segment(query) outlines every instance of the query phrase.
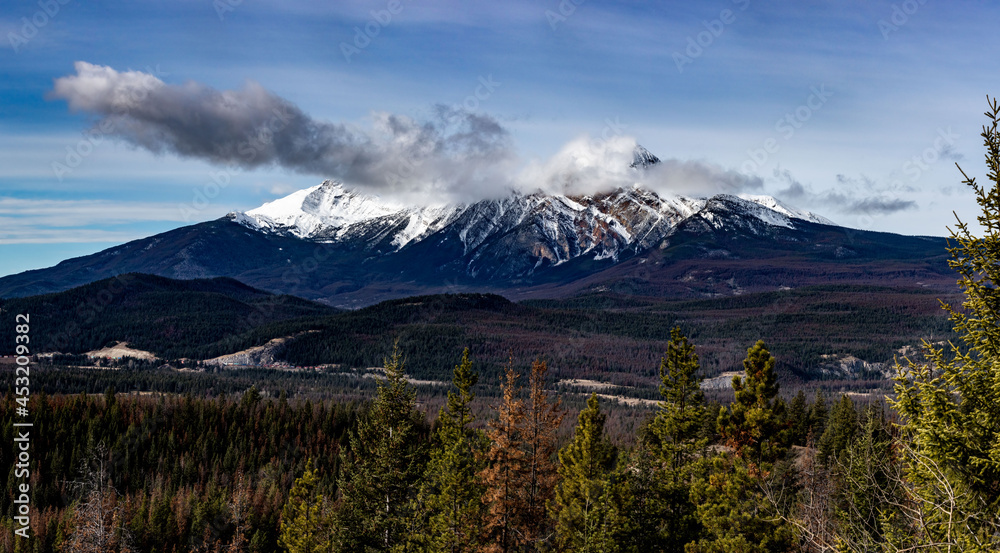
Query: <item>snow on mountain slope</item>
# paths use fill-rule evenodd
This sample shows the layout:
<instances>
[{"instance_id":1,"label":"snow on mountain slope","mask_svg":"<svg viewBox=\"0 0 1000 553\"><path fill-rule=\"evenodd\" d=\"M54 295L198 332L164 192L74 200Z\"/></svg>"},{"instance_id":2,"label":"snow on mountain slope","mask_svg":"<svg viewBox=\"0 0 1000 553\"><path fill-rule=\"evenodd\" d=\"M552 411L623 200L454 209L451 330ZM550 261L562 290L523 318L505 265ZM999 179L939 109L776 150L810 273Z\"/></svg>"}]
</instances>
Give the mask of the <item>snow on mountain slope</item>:
<instances>
[{"instance_id":1,"label":"snow on mountain slope","mask_svg":"<svg viewBox=\"0 0 1000 553\"><path fill-rule=\"evenodd\" d=\"M763 195L740 194L739 197L761 205L769 209L783 214L789 217L825 225L837 226L835 222L817 214L792 207L771 196Z\"/></svg>"},{"instance_id":2,"label":"snow on mountain slope","mask_svg":"<svg viewBox=\"0 0 1000 553\"><path fill-rule=\"evenodd\" d=\"M729 231L741 230L756 235L766 234L769 227L782 227L794 230L793 218L783 213L773 210L753 201L726 194L720 194L708 199L704 207L694 215L707 222L714 230Z\"/></svg>"},{"instance_id":3,"label":"snow on mountain slope","mask_svg":"<svg viewBox=\"0 0 1000 553\"><path fill-rule=\"evenodd\" d=\"M262 228L287 229L297 236L304 238L309 237L321 226L342 228L356 223L392 214L397 210L393 206L380 202L378 198L366 196L345 190L342 184L332 181L325 181L320 185L294 193L247 212L247 215L259 221Z\"/></svg>"},{"instance_id":4,"label":"snow on mountain slope","mask_svg":"<svg viewBox=\"0 0 1000 553\"><path fill-rule=\"evenodd\" d=\"M834 224L825 218L786 205L772 197L719 195L703 199L656 193L636 185L602 193L579 196L512 192L505 197L472 203L417 207L402 205L348 190L340 183L328 180L320 185L294 193L246 212L231 214L231 218L242 225L264 232L320 242L352 242L373 250L384 251L387 247L396 252L420 242L437 249L460 243L462 263L471 275L485 270L527 274L544 262L554 266L581 256L617 260L624 254L634 254L658 245L681 223L696 216L716 230L731 229L763 236L769 227L795 228L795 221ZM639 170L659 162L659 158L637 146L631 168ZM521 257L534 266L519 267L517 262L504 261Z\"/></svg>"},{"instance_id":5,"label":"snow on mountain slope","mask_svg":"<svg viewBox=\"0 0 1000 553\"><path fill-rule=\"evenodd\" d=\"M263 231L319 241L334 241L356 234L371 235L373 230L388 230L404 227L393 233L392 244L398 249L415 240L446 225L462 206L435 206L412 208L383 201L379 197L365 195L345 189L341 183L327 180L320 185L296 192L252 210L234 215L234 220L246 226Z\"/></svg>"}]
</instances>

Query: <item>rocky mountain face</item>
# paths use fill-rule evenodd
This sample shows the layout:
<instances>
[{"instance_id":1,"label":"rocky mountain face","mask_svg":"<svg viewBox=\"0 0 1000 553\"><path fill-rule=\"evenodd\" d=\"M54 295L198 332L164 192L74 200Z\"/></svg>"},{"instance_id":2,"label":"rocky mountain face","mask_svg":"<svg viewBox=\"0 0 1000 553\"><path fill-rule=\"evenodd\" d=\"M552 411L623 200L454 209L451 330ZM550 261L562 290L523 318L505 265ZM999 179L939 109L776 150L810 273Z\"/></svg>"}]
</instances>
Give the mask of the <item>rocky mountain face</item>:
<instances>
[{"instance_id":1,"label":"rocky mountain face","mask_svg":"<svg viewBox=\"0 0 1000 553\"><path fill-rule=\"evenodd\" d=\"M943 239L903 236L842 228L815 214L796 209L768 196L717 195L704 199L665 194L634 186L583 196L512 192L502 197L463 204L408 206L359 193L332 180L244 212L234 212L219 220L184 227L63 262L53 267L0 278L0 297L24 296L63 290L123 273L138 272L182 279L227 276L265 290L320 300L336 306L356 307L391 298L426 293L483 291L501 293L512 298L559 297L597 290L682 297L709 297L832 282L953 286ZM657 157L637 147L629 171L644 171L660 162Z\"/></svg>"},{"instance_id":2,"label":"rocky mountain face","mask_svg":"<svg viewBox=\"0 0 1000 553\"><path fill-rule=\"evenodd\" d=\"M348 189L332 180L244 212L231 213L228 218L250 229L267 234L304 239L318 243L341 244L383 256L409 249L432 249L451 253L447 266L470 277L490 280L529 277L539 269L558 266L580 257L616 262L657 246L684 222L697 220L715 230L766 235L772 227L795 229L798 221L834 225L823 217L786 206L773 197L720 195L705 199L660 194L635 186L592 195L574 196L555 194L512 192L505 197L464 204L412 207L384 201ZM661 161L641 146L635 150L631 170L640 171Z\"/></svg>"}]
</instances>

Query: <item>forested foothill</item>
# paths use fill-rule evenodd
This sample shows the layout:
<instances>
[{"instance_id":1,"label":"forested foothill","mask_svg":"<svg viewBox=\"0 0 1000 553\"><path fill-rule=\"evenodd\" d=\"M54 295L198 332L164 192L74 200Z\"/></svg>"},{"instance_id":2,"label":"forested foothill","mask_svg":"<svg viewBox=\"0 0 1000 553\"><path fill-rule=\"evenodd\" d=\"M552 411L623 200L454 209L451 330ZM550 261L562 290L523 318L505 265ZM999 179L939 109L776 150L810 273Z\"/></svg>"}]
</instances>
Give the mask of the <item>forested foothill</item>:
<instances>
[{"instance_id":1,"label":"forested foothill","mask_svg":"<svg viewBox=\"0 0 1000 553\"><path fill-rule=\"evenodd\" d=\"M378 367L396 339L408 357L408 374L419 379L448 381L448 364L468 346L492 384L511 354L522 365L542 355L560 379L588 379L641 388L649 399L655 398L655 367L674 326L681 326L700 346L704 377L739 370L745 344L767 335L784 379L788 383L822 380L885 380L895 357L918 348L922 341L941 342L955 337L938 301L942 296L920 287L900 288L848 285L830 285L699 300L675 300L601 292L563 300L536 300L517 303L490 294L453 294L392 300L359 310L342 312L297 298L276 296L224 279L186 282L147 275L130 274L57 294L0 300L0 320L10 323L14 313L32 313L35 351L79 355L123 342L133 349L151 352L165 364L176 367L268 344L269 340L288 337L288 342L274 352L274 364L305 367L336 365L346 369ZM86 357L56 357L57 365L89 364ZM0 344L0 353L11 355L15 347L12 334Z\"/></svg>"}]
</instances>

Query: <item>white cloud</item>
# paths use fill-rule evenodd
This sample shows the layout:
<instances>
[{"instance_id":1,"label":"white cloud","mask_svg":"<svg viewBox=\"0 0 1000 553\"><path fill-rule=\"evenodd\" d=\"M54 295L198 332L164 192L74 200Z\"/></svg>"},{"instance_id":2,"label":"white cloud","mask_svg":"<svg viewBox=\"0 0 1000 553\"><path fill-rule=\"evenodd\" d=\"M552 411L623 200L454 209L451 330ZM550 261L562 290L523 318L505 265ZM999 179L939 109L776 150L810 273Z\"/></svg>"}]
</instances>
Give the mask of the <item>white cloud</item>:
<instances>
[{"instance_id":1,"label":"white cloud","mask_svg":"<svg viewBox=\"0 0 1000 553\"><path fill-rule=\"evenodd\" d=\"M148 233L133 231L113 231L97 229L78 229L74 228L60 229L50 229L20 226L13 229L0 230L0 245L29 244L59 244L82 243L122 243L145 237Z\"/></svg>"},{"instance_id":2,"label":"white cloud","mask_svg":"<svg viewBox=\"0 0 1000 553\"><path fill-rule=\"evenodd\" d=\"M27 220L31 225L63 228L93 225L111 225L138 222L161 221L184 221L175 204L144 202L121 202L110 200L59 200L0 197L0 220L4 227Z\"/></svg>"},{"instance_id":3,"label":"white cloud","mask_svg":"<svg viewBox=\"0 0 1000 553\"><path fill-rule=\"evenodd\" d=\"M132 229L121 229L125 226L155 222L183 222L182 214L176 205L147 202L121 202L110 200L59 200L0 197L0 244L38 244L112 242L119 243L147 236L148 232Z\"/></svg>"}]
</instances>

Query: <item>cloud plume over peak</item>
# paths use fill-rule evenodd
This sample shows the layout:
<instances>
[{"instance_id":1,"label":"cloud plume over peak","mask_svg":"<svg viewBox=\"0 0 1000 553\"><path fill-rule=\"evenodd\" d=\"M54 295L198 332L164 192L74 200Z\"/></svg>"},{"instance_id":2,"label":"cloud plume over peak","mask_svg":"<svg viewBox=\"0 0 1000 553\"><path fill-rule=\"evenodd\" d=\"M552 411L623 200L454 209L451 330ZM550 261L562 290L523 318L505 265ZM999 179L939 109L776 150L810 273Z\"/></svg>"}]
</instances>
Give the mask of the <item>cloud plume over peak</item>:
<instances>
[{"instance_id":1,"label":"cloud plume over peak","mask_svg":"<svg viewBox=\"0 0 1000 553\"><path fill-rule=\"evenodd\" d=\"M585 135L568 142L564 147L547 161L530 163L518 178L525 188L535 187L550 193L581 194L637 184L658 192L702 196L710 196L722 193L734 194L760 191L764 185L761 179L744 175L707 162L671 159L664 159L652 165L640 168L631 167L638 144L634 137L623 135L614 135L607 138L595 138Z\"/></svg>"},{"instance_id":2,"label":"cloud plume over peak","mask_svg":"<svg viewBox=\"0 0 1000 553\"><path fill-rule=\"evenodd\" d=\"M551 159L520 164L507 129L491 116L438 104L425 121L386 112L373 112L370 129L315 119L289 101L250 81L238 90L218 90L193 81L170 85L152 74L139 71L122 71L81 61L75 64L76 73L56 79L50 98L66 100L71 110L97 116L96 130L151 152L203 160L215 164L248 169L277 166L293 172L334 179L370 192L388 194L415 201L473 201L515 189L577 194L589 193L637 183L657 191L705 196L759 190L762 182L704 162L668 160L640 170L630 167L637 144L633 137L618 135L596 139L584 136L571 140Z\"/></svg>"}]
</instances>

